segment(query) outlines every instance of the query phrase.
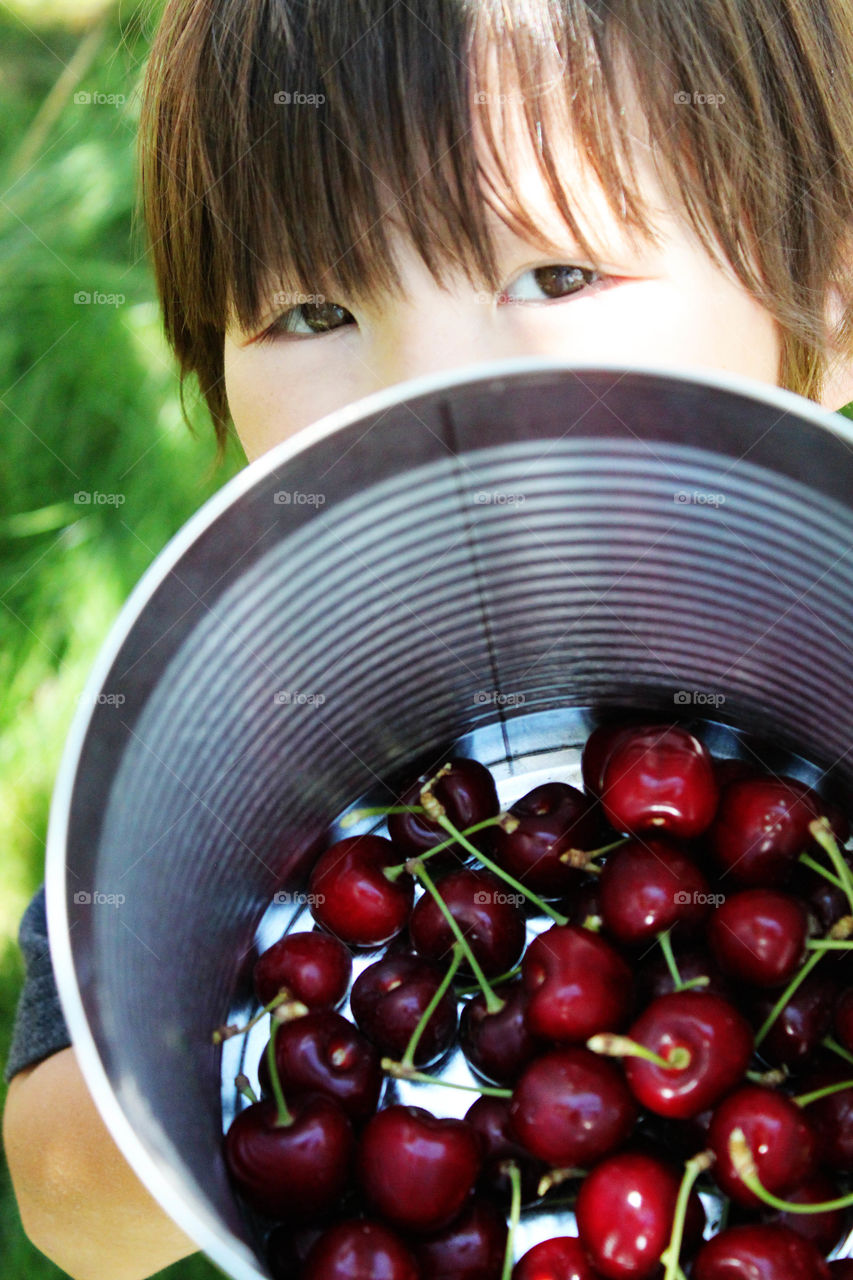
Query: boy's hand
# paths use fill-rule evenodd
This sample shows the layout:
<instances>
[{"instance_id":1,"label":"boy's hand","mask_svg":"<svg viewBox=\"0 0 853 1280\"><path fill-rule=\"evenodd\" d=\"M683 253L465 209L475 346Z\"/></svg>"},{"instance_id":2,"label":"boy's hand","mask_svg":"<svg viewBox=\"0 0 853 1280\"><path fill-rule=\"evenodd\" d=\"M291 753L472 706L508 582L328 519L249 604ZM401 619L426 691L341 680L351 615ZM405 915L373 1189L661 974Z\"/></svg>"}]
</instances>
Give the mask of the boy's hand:
<instances>
[{"instance_id":1,"label":"boy's hand","mask_svg":"<svg viewBox=\"0 0 853 1280\"><path fill-rule=\"evenodd\" d=\"M3 1140L24 1229L36 1246L75 1280L141 1280L197 1250L197 1245L184 1235L144 1188L113 1141L92 1100L72 1048L64 1049L11 1078L3 1119Z\"/></svg>"}]
</instances>

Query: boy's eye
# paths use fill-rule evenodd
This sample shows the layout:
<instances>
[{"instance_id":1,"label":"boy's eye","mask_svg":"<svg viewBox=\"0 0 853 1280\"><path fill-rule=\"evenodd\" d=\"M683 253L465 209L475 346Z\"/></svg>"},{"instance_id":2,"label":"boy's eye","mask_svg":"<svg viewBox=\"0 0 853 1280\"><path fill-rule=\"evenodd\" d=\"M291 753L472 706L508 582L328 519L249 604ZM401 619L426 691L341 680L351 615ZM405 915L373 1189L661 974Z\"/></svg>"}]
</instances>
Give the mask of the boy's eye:
<instances>
[{"instance_id":1,"label":"boy's eye","mask_svg":"<svg viewBox=\"0 0 853 1280\"><path fill-rule=\"evenodd\" d=\"M280 334L313 335L325 333L355 322L354 318L350 312L340 305L324 301L299 304L290 308L277 317L260 335L261 340L274 337Z\"/></svg>"},{"instance_id":2,"label":"boy's eye","mask_svg":"<svg viewBox=\"0 0 853 1280\"><path fill-rule=\"evenodd\" d=\"M601 279L601 275L592 269L569 265L557 264L528 270L521 275L500 295L499 300L511 302L548 299L560 299L583 290Z\"/></svg>"}]
</instances>

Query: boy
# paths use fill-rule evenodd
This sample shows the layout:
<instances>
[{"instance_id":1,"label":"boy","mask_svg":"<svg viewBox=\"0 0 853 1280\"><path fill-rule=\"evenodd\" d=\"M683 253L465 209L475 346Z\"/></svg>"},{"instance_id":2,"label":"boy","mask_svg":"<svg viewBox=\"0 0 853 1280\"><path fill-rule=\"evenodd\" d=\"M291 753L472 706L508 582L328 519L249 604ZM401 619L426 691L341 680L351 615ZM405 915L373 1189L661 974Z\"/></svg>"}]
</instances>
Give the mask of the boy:
<instances>
[{"instance_id":1,"label":"boy","mask_svg":"<svg viewBox=\"0 0 853 1280\"><path fill-rule=\"evenodd\" d=\"M853 14L843 0L482 0L171 0L151 55L142 125L142 181L146 215L167 332L184 373L197 375L221 443L232 424L251 460L317 417L374 391L428 371L522 354L722 369L781 384L837 409L853 399L853 308L849 235L853 222ZM5 1139L25 1229L72 1276L136 1280L194 1249L127 1170L91 1103L57 1012L33 1026L53 1006L42 915L35 899L23 938L32 961L10 1064Z\"/></svg>"}]
</instances>

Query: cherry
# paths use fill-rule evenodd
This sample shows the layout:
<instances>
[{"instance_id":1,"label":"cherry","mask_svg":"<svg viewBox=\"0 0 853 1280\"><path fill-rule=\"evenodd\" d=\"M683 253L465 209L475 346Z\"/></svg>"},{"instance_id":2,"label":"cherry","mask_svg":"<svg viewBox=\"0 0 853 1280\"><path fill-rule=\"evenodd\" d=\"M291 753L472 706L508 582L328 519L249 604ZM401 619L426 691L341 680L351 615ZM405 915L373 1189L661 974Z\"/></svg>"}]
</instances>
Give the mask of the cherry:
<instances>
[{"instance_id":1,"label":"cherry","mask_svg":"<svg viewBox=\"0 0 853 1280\"><path fill-rule=\"evenodd\" d=\"M718 812L708 834L709 845L720 867L738 883L748 886L768 887L782 885L789 879L798 856L812 841L807 826L819 813L811 797L782 780L771 778L748 778L730 783L722 792Z\"/></svg>"},{"instance_id":2,"label":"cherry","mask_svg":"<svg viewBox=\"0 0 853 1280\"><path fill-rule=\"evenodd\" d=\"M682 983L690 983L702 977L708 980L695 988L703 993L717 995L724 999L731 999L732 993L731 985L707 950L695 946L683 947L674 945L674 958ZM637 972L638 1001L641 1007L649 1003L659 996L675 991L675 982L663 952L656 947L641 963Z\"/></svg>"},{"instance_id":3,"label":"cherry","mask_svg":"<svg viewBox=\"0 0 853 1280\"><path fill-rule=\"evenodd\" d=\"M329 1228L311 1248L299 1280L421 1280L420 1272L415 1259L400 1237L384 1224L364 1219L342 1221Z\"/></svg>"},{"instance_id":4,"label":"cherry","mask_svg":"<svg viewBox=\"0 0 853 1280\"><path fill-rule=\"evenodd\" d=\"M449 761L428 778L423 778L411 784L400 798L400 805L427 806L437 814L442 808L453 825L462 831L501 812L495 782L489 770L476 760L452 756ZM390 813L387 820L388 833L393 843L408 856L417 856L449 838L447 832L430 813ZM477 832L470 839L477 844Z\"/></svg>"},{"instance_id":5,"label":"cherry","mask_svg":"<svg viewBox=\"0 0 853 1280\"><path fill-rule=\"evenodd\" d=\"M563 1043L583 1043L592 1034L622 1027L631 1008L633 989L631 970L619 953L604 939L586 929L567 925L553 927L532 940L522 959L522 979L528 995L527 1024L533 1035Z\"/></svg>"},{"instance_id":6,"label":"cherry","mask_svg":"<svg viewBox=\"0 0 853 1280\"><path fill-rule=\"evenodd\" d=\"M505 1170L505 1163L512 1160L520 1171L522 1201L527 1202L539 1198L539 1182L547 1170L547 1165L533 1156L519 1141L511 1125L509 1099L482 1096L473 1103L464 1118L481 1136L484 1154L480 1183L483 1188L503 1199L510 1199L511 1185Z\"/></svg>"},{"instance_id":7,"label":"cherry","mask_svg":"<svg viewBox=\"0 0 853 1280\"><path fill-rule=\"evenodd\" d=\"M536 787L512 805L509 812L518 822L511 832L500 826L495 828L492 837L493 859L506 871L527 888L538 894L557 896L571 891L579 882L579 872L561 861L561 855L573 848L594 849L598 833L598 820L592 803L583 793L566 783L554 781Z\"/></svg>"},{"instance_id":8,"label":"cherry","mask_svg":"<svg viewBox=\"0 0 853 1280\"><path fill-rule=\"evenodd\" d=\"M519 1259L512 1272L512 1280L600 1280L600 1274L593 1270L577 1237L556 1237L537 1243Z\"/></svg>"},{"instance_id":9,"label":"cherry","mask_svg":"<svg viewBox=\"0 0 853 1280\"><path fill-rule=\"evenodd\" d=\"M797 1070L809 1062L831 1027L833 1005L837 991L837 983L833 974L817 970L809 974L779 1012L761 1043L760 1053L768 1062ZM755 1025L762 1026L777 1002L776 993L768 992L762 994L752 1002L751 1015Z\"/></svg>"},{"instance_id":10,"label":"cherry","mask_svg":"<svg viewBox=\"0 0 853 1280\"><path fill-rule=\"evenodd\" d=\"M511 1124L520 1141L535 1156L555 1166L586 1166L614 1150L628 1137L637 1117L637 1108L619 1069L585 1049L571 1048L549 1052L538 1058L526 1068L514 1089L510 1109Z\"/></svg>"},{"instance_id":11,"label":"cherry","mask_svg":"<svg viewBox=\"0 0 853 1280\"><path fill-rule=\"evenodd\" d=\"M320 932L300 932L286 935L261 954L254 967L253 978L256 995L262 1005L267 1006L283 989L310 1009L333 1008L343 1000L349 987L352 970L352 959L349 950L338 938Z\"/></svg>"},{"instance_id":12,"label":"cherry","mask_svg":"<svg viewBox=\"0 0 853 1280\"><path fill-rule=\"evenodd\" d=\"M448 1225L461 1210L475 1183L481 1164L480 1140L475 1130L464 1121L437 1118L420 1107L393 1105L380 1111L369 1120L362 1135L357 1158L359 1182L366 1197L380 1213L392 1223L421 1232L434 1232Z\"/></svg>"},{"instance_id":13,"label":"cherry","mask_svg":"<svg viewBox=\"0 0 853 1280\"><path fill-rule=\"evenodd\" d=\"M326 1226L315 1223L307 1226L299 1227L292 1223L284 1223L271 1231L266 1243L266 1253L269 1266L275 1280L292 1280L294 1275L300 1274L307 1256L314 1244L324 1233Z\"/></svg>"},{"instance_id":14,"label":"cherry","mask_svg":"<svg viewBox=\"0 0 853 1280\"><path fill-rule=\"evenodd\" d=\"M446 874L437 884L438 893L461 929L476 958L487 976L499 975L511 969L520 957L525 941L525 919L517 903L519 896L488 872L463 869ZM415 949L430 960L441 961L452 951L456 938L438 904L432 896L425 893L416 904L410 920L410 936Z\"/></svg>"},{"instance_id":15,"label":"cherry","mask_svg":"<svg viewBox=\"0 0 853 1280\"><path fill-rule=\"evenodd\" d=\"M638 727L616 738L603 767L601 801L607 819L616 830L635 834L651 831L678 839L695 839L710 826L717 808L719 794L711 757L699 739L680 726L647 725Z\"/></svg>"},{"instance_id":16,"label":"cherry","mask_svg":"<svg viewBox=\"0 0 853 1280\"><path fill-rule=\"evenodd\" d=\"M591 921L598 926L603 922L601 915L599 876L593 875L581 881L571 895L560 903L560 907L568 922L580 927Z\"/></svg>"},{"instance_id":17,"label":"cherry","mask_svg":"<svg viewBox=\"0 0 853 1280\"><path fill-rule=\"evenodd\" d=\"M730 976L760 987L774 987L784 985L802 965L805 955L809 924L807 912L795 898L778 890L755 888L744 890L731 896L716 909L708 925L707 936L710 947L721 969Z\"/></svg>"},{"instance_id":18,"label":"cherry","mask_svg":"<svg viewBox=\"0 0 853 1280\"><path fill-rule=\"evenodd\" d=\"M384 874L385 868L401 863L400 853L390 841L370 834L340 840L321 855L311 875L309 885L312 898L311 912L318 923L345 942L358 946L371 946L385 943L402 931L410 917L415 887L410 876L404 874L391 881Z\"/></svg>"},{"instance_id":19,"label":"cherry","mask_svg":"<svg viewBox=\"0 0 853 1280\"><path fill-rule=\"evenodd\" d=\"M277 1103L272 1098L254 1103L237 1114L229 1128L224 1141L225 1160L231 1177L245 1198L256 1210L280 1219L300 1219L317 1216L327 1210L339 1199L349 1182L355 1143L350 1123L340 1106L330 1098L316 1094L312 1096L294 1098L289 1107L290 1123L280 1123Z\"/></svg>"},{"instance_id":20,"label":"cherry","mask_svg":"<svg viewBox=\"0 0 853 1280\"><path fill-rule=\"evenodd\" d=\"M831 1280L853 1280L853 1260L849 1259L839 1259L829 1263L829 1273Z\"/></svg>"},{"instance_id":21,"label":"cherry","mask_svg":"<svg viewBox=\"0 0 853 1280\"><path fill-rule=\"evenodd\" d=\"M615 744L618 739L638 726L628 725L623 722L612 724L602 724L590 733L583 748L581 756L581 770L584 787L594 798L599 799L602 793L604 768Z\"/></svg>"},{"instance_id":22,"label":"cherry","mask_svg":"<svg viewBox=\"0 0 853 1280\"><path fill-rule=\"evenodd\" d=\"M595 1269L610 1280L642 1280L659 1274L660 1256L669 1243L680 1182L678 1174L665 1162L644 1154L631 1152L611 1156L597 1164L581 1184L576 1207L576 1216L580 1239ZM701 1236L706 1215L695 1192L690 1196L685 1227L685 1246L688 1250Z\"/></svg>"},{"instance_id":23,"label":"cherry","mask_svg":"<svg viewBox=\"0 0 853 1280\"><path fill-rule=\"evenodd\" d=\"M748 1208L760 1207L762 1203L744 1183L735 1168L729 1150L730 1139L735 1130L741 1130L756 1166L758 1178L765 1189L779 1196L804 1183L815 1171L817 1160L817 1140L813 1129L801 1108L792 1100L774 1090L758 1085L746 1084L724 1099L715 1110L708 1130L708 1144L716 1158L712 1173L722 1191L738 1204Z\"/></svg>"},{"instance_id":24,"label":"cherry","mask_svg":"<svg viewBox=\"0 0 853 1280\"><path fill-rule=\"evenodd\" d=\"M464 1006L460 1021L460 1043L468 1063L485 1079L497 1084L513 1084L524 1068L542 1048L541 1044L530 1032L526 1022L527 996L523 986L519 981L496 988L496 993L504 1002L503 1008L495 1013L488 1013L486 999L482 993L475 996Z\"/></svg>"},{"instance_id":25,"label":"cherry","mask_svg":"<svg viewBox=\"0 0 853 1280\"><path fill-rule=\"evenodd\" d=\"M826 1262L813 1243L782 1225L752 1224L728 1228L705 1243L696 1257L692 1271L693 1280L831 1280L831 1273Z\"/></svg>"},{"instance_id":26,"label":"cherry","mask_svg":"<svg viewBox=\"0 0 853 1280\"><path fill-rule=\"evenodd\" d=\"M378 1053L363 1034L349 1021L333 1011L317 1011L283 1024L276 1034L275 1058L282 1085L288 1097L316 1091L334 1098L352 1119L361 1119L373 1113L377 1106L383 1078ZM267 1092L269 1083L265 1054L258 1069L262 1086Z\"/></svg>"},{"instance_id":27,"label":"cherry","mask_svg":"<svg viewBox=\"0 0 853 1280\"><path fill-rule=\"evenodd\" d=\"M819 1145L821 1162L833 1169L848 1172L853 1171L853 1086L831 1094L810 1103L804 1109L810 1125L816 1133ZM811 1074L803 1086L804 1090L811 1091L831 1084L840 1083L853 1078L853 1068L843 1064L838 1067L832 1066Z\"/></svg>"},{"instance_id":28,"label":"cherry","mask_svg":"<svg viewBox=\"0 0 853 1280\"><path fill-rule=\"evenodd\" d=\"M607 931L624 946L648 945L658 933L678 925L692 929L702 924L712 909L710 891L706 878L686 851L653 837L646 837L643 841L631 840L609 856L601 876L599 897L601 913Z\"/></svg>"},{"instance_id":29,"label":"cherry","mask_svg":"<svg viewBox=\"0 0 853 1280\"><path fill-rule=\"evenodd\" d=\"M849 1052L853 1052L853 987L847 987L836 1003L833 1017L835 1034L840 1044Z\"/></svg>"},{"instance_id":30,"label":"cherry","mask_svg":"<svg viewBox=\"0 0 853 1280\"><path fill-rule=\"evenodd\" d=\"M351 1013L362 1031L378 1048L383 1055L398 1059L404 1054L411 1037L442 981L442 971L423 958L406 953L389 955L364 969L353 985L350 998ZM431 1064L443 1055L453 1042L457 1025L456 1000L449 989L443 995L421 1034L414 1057L414 1065L421 1067Z\"/></svg>"},{"instance_id":31,"label":"cherry","mask_svg":"<svg viewBox=\"0 0 853 1280\"><path fill-rule=\"evenodd\" d=\"M784 1225L813 1242L823 1255L834 1248L844 1233L846 1213L841 1209L805 1214L767 1209L762 1216L764 1221ZM823 1203L840 1198L841 1192L837 1184L824 1174L819 1172L808 1181L786 1194L785 1199L798 1204L814 1204Z\"/></svg>"},{"instance_id":32,"label":"cherry","mask_svg":"<svg viewBox=\"0 0 853 1280\"><path fill-rule=\"evenodd\" d=\"M753 1051L753 1035L748 1023L731 1003L715 995L683 990L659 997L643 1011L630 1028L627 1038L674 1065L667 1067L638 1056L627 1056L624 1066L628 1084L635 1097L648 1109L665 1117L683 1119L692 1117L712 1106L740 1080L746 1070ZM617 1042L613 1051L620 1052Z\"/></svg>"},{"instance_id":33,"label":"cherry","mask_svg":"<svg viewBox=\"0 0 853 1280\"><path fill-rule=\"evenodd\" d=\"M460 1215L442 1231L416 1241L412 1246L423 1280L495 1280L500 1274L504 1259L508 1231L506 1219L492 1202L481 1197L474 1197Z\"/></svg>"}]
</instances>

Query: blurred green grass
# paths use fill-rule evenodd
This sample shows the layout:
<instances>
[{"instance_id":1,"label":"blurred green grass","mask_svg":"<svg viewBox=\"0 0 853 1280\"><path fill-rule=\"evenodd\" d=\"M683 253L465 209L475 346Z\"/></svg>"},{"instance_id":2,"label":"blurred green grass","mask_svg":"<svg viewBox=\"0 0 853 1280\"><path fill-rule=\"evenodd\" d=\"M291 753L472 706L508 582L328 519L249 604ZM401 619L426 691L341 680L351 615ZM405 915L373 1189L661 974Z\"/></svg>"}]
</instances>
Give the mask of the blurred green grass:
<instances>
[{"instance_id":1,"label":"blurred green grass","mask_svg":"<svg viewBox=\"0 0 853 1280\"><path fill-rule=\"evenodd\" d=\"M246 461L236 446L217 469L212 430L201 405L189 409L197 431L195 439L181 418L174 365L162 338L153 288L139 235L133 232L134 152L140 76L160 6L107 4L94 19L68 4L66 21L35 27L32 14L0 6L0 109L6 122L0 142L0 403L3 449L0 458L0 906L0 1059L5 1063L23 967L16 942L19 917L43 876L44 847L50 796L66 733L91 664L119 609L146 567L187 518ZM6 1166L0 1161L0 1251L3 1280L44 1280L64 1274L30 1245L21 1228ZM173 1280L207 1280L221 1273L199 1255L161 1273ZM124 97L124 103L75 101L75 92ZM118 501L74 502L78 493L120 495ZM110 293L124 298L115 305L94 299Z\"/></svg>"}]
</instances>

